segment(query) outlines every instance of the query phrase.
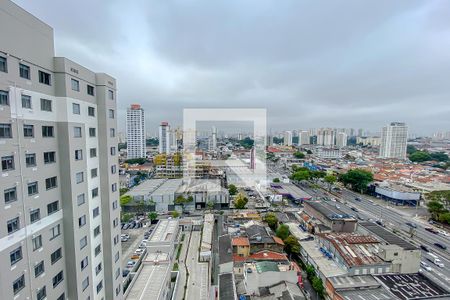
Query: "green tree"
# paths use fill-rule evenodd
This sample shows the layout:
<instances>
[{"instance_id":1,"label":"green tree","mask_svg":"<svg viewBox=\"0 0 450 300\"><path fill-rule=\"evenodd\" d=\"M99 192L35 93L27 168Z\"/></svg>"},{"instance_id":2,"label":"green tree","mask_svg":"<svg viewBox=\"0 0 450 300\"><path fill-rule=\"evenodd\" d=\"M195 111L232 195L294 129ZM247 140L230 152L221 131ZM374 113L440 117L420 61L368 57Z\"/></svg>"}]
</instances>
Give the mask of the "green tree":
<instances>
[{"instance_id":1,"label":"green tree","mask_svg":"<svg viewBox=\"0 0 450 300\"><path fill-rule=\"evenodd\" d=\"M290 254L299 254L300 252L300 245L297 239L293 235L289 235L284 241L285 245L285 251Z\"/></svg>"},{"instance_id":2,"label":"green tree","mask_svg":"<svg viewBox=\"0 0 450 300\"><path fill-rule=\"evenodd\" d=\"M328 182L329 190L330 192L331 190L331 189L334 184L337 180L337 177L335 175L329 174L324 177L324 180L327 184Z\"/></svg>"},{"instance_id":3,"label":"green tree","mask_svg":"<svg viewBox=\"0 0 450 300\"><path fill-rule=\"evenodd\" d=\"M206 205L210 211L211 210L214 208L214 202L213 201L208 201L206 204Z\"/></svg>"},{"instance_id":4,"label":"green tree","mask_svg":"<svg viewBox=\"0 0 450 300\"><path fill-rule=\"evenodd\" d=\"M277 228L276 232L276 236L284 240L288 237L290 232L289 231L289 227L287 225L283 224L282 224Z\"/></svg>"},{"instance_id":5,"label":"green tree","mask_svg":"<svg viewBox=\"0 0 450 300\"><path fill-rule=\"evenodd\" d=\"M354 190L359 192L363 192L367 190L367 185L373 181L373 174L369 171L368 171L361 169L353 169L346 172L348 173L342 174L339 178L339 180L344 184L351 187Z\"/></svg>"},{"instance_id":6,"label":"green tree","mask_svg":"<svg viewBox=\"0 0 450 300\"><path fill-rule=\"evenodd\" d=\"M193 201L193 197L191 195L187 198L186 198L182 195L178 195L174 202L177 205L181 205L182 209L183 212L184 210L186 205L191 202Z\"/></svg>"},{"instance_id":7,"label":"green tree","mask_svg":"<svg viewBox=\"0 0 450 300\"><path fill-rule=\"evenodd\" d=\"M276 215L274 213L270 212L265 215L264 220L272 230L275 230L277 228L278 224L278 219Z\"/></svg>"},{"instance_id":8,"label":"green tree","mask_svg":"<svg viewBox=\"0 0 450 300\"><path fill-rule=\"evenodd\" d=\"M435 160L441 162L445 162L449 161L449 156L443 152L435 152L430 154L431 160Z\"/></svg>"},{"instance_id":9,"label":"green tree","mask_svg":"<svg viewBox=\"0 0 450 300\"><path fill-rule=\"evenodd\" d=\"M299 181L310 180L311 178L311 174L309 170L305 168L299 168L289 177L293 180Z\"/></svg>"},{"instance_id":10,"label":"green tree","mask_svg":"<svg viewBox=\"0 0 450 300\"><path fill-rule=\"evenodd\" d=\"M229 185L228 186L228 190L230 195L233 196L237 194L238 190L236 186L232 184L231 184Z\"/></svg>"},{"instance_id":11,"label":"green tree","mask_svg":"<svg viewBox=\"0 0 450 300\"><path fill-rule=\"evenodd\" d=\"M273 181L275 183L279 183L280 181L280 179L278 178L274 178Z\"/></svg>"},{"instance_id":12,"label":"green tree","mask_svg":"<svg viewBox=\"0 0 450 300\"><path fill-rule=\"evenodd\" d=\"M293 155L294 157L298 159L302 159L305 158L305 154L303 152L297 151L298 152L294 152Z\"/></svg>"},{"instance_id":13,"label":"green tree","mask_svg":"<svg viewBox=\"0 0 450 300\"><path fill-rule=\"evenodd\" d=\"M120 204L121 206L125 206L126 204L130 203L130 202L132 199L133 198L129 195L122 195L120 198Z\"/></svg>"},{"instance_id":14,"label":"green tree","mask_svg":"<svg viewBox=\"0 0 450 300\"><path fill-rule=\"evenodd\" d=\"M409 159L413 162L423 162L431 160L431 157L429 153L425 151L417 151L409 155Z\"/></svg>"},{"instance_id":15,"label":"green tree","mask_svg":"<svg viewBox=\"0 0 450 300\"><path fill-rule=\"evenodd\" d=\"M316 181L321 178L324 178L326 175L327 174L323 171L311 171L310 174L311 174L311 178L315 181Z\"/></svg>"},{"instance_id":16,"label":"green tree","mask_svg":"<svg viewBox=\"0 0 450 300\"><path fill-rule=\"evenodd\" d=\"M146 158L137 158L133 159L129 159L125 161L125 163L132 164L137 164L141 165L145 163L147 161Z\"/></svg>"},{"instance_id":17,"label":"green tree","mask_svg":"<svg viewBox=\"0 0 450 300\"><path fill-rule=\"evenodd\" d=\"M237 209L244 209L248 202L247 196L246 198L244 195L245 194L239 193L236 197L234 201L234 207Z\"/></svg>"},{"instance_id":18,"label":"green tree","mask_svg":"<svg viewBox=\"0 0 450 300\"><path fill-rule=\"evenodd\" d=\"M180 215L181 214L177 211L171 211L170 213L173 218L178 218Z\"/></svg>"},{"instance_id":19,"label":"green tree","mask_svg":"<svg viewBox=\"0 0 450 300\"><path fill-rule=\"evenodd\" d=\"M408 155L413 153L417 151L418 151L416 147L412 145L407 145L407 153Z\"/></svg>"},{"instance_id":20,"label":"green tree","mask_svg":"<svg viewBox=\"0 0 450 300\"><path fill-rule=\"evenodd\" d=\"M132 214L128 213L123 213L121 218L122 222L126 223L130 221L132 218Z\"/></svg>"},{"instance_id":21,"label":"green tree","mask_svg":"<svg viewBox=\"0 0 450 300\"><path fill-rule=\"evenodd\" d=\"M158 218L158 214L155 212L149 212L148 214L148 218L152 221L156 220Z\"/></svg>"},{"instance_id":22,"label":"green tree","mask_svg":"<svg viewBox=\"0 0 450 300\"><path fill-rule=\"evenodd\" d=\"M127 188L120 188L119 190L120 196L121 196L128 192L130 190Z\"/></svg>"},{"instance_id":23,"label":"green tree","mask_svg":"<svg viewBox=\"0 0 450 300\"><path fill-rule=\"evenodd\" d=\"M314 276L312 279L312 286L313 288L321 298L323 297L324 293L324 288L323 283L320 277Z\"/></svg>"},{"instance_id":24,"label":"green tree","mask_svg":"<svg viewBox=\"0 0 450 300\"><path fill-rule=\"evenodd\" d=\"M433 219L437 220L439 219L439 215L444 212L444 207L442 203L438 201L434 200L427 203L428 210L430 213Z\"/></svg>"}]
</instances>

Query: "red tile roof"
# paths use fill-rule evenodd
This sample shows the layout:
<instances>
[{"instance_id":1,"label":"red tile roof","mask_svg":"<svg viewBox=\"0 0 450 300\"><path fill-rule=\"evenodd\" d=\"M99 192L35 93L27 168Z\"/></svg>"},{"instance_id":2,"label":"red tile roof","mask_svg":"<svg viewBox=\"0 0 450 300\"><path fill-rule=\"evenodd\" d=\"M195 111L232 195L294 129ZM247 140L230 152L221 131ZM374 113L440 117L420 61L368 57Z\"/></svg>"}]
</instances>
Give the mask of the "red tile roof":
<instances>
[{"instance_id":1,"label":"red tile roof","mask_svg":"<svg viewBox=\"0 0 450 300\"><path fill-rule=\"evenodd\" d=\"M250 244L248 238L244 237L236 237L232 239L232 245L235 246L250 246Z\"/></svg>"},{"instance_id":2,"label":"red tile roof","mask_svg":"<svg viewBox=\"0 0 450 300\"><path fill-rule=\"evenodd\" d=\"M288 260L287 256L284 254L272 251L265 250L253 254L249 256L250 259L257 260Z\"/></svg>"},{"instance_id":3,"label":"red tile roof","mask_svg":"<svg viewBox=\"0 0 450 300\"><path fill-rule=\"evenodd\" d=\"M284 244L283 240L275 236L272 236L275 242L276 243L281 245L285 245Z\"/></svg>"}]
</instances>

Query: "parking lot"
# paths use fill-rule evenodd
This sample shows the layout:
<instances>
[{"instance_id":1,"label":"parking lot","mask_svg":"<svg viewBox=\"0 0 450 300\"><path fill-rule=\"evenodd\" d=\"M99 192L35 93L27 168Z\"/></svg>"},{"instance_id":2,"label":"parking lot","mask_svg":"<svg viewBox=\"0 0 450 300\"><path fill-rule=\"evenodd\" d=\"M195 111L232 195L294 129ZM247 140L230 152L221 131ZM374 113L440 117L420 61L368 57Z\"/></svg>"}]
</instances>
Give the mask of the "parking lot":
<instances>
[{"instance_id":1,"label":"parking lot","mask_svg":"<svg viewBox=\"0 0 450 300\"><path fill-rule=\"evenodd\" d=\"M148 227L143 227L139 228L122 230L122 235L124 234L128 234L130 238L126 241L121 241L122 249L122 262L123 270L127 269L127 264L131 259L131 257L139 246L144 238L144 233L152 229L155 225L152 225Z\"/></svg>"}]
</instances>

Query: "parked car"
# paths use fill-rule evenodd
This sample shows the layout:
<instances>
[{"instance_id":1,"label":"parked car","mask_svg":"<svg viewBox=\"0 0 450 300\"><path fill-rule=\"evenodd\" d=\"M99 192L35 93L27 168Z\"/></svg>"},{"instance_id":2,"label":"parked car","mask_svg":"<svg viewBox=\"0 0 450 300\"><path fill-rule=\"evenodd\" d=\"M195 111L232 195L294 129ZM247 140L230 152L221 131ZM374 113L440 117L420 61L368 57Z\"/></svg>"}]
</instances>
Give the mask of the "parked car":
<instances>
[{"instance_id":1,"label":"parked car","mask_svg":"<svg viewBox=\"0 0 450 300\"><path fill-rule=\"evenodd\" d=\"M448 249L447 248L447 246L437 242L433 244L435 245L435 246L440 248L444 250Z\"/></svg>"},{"instance_id":2,"label":"parked car","mask_svg":"<svg viewBox=\"0 0 450 300\"><path fill-rule=\"evenodd\" d=\"M132 268L136 263L136 261L132 260L131 260L127 262L127 268Z\"/></svg>"},{"instance_id":3,"label":"parked car","mask_svg":"<svg viewBox=\"0 0 450 300\"><path fill-rule=\"evenodd\" d=\"M428 252L429 252L429 251L428 247L424 245L420 245L420 247L423 251Z\"/></svg>"},{"instance_id":4,"label":"parked car","mask_svg":"<svg viewBox=\"0 0 450 300\"><path fill-rule=\"evenodd\" d=\"M122 272L122 276L125 277L130 273L130 271L126 269L123 269Z\"/></svg>"},{"instance_id":5,"label":"parked car","mask_svg":"<svg viewBox=\"0 0 450 300\"><path fill-rule=\"evenodd\" d=\"M383 220L376 220L375 223L383 227L385 226L383 222L381 221Z\"/></svg>"}]
</instances>

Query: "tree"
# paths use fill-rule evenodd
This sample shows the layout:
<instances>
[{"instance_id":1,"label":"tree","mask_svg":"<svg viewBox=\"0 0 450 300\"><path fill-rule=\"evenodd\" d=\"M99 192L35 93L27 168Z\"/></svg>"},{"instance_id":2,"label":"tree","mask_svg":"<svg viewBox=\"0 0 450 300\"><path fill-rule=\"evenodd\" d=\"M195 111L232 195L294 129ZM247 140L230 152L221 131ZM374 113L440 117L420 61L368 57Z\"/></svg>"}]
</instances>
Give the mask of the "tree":
<instances>
[{"instance_id":1,"label":"tree","mask_svg":"<svg viewBox=\"0 0 450 300\"><path fill-rule=\"evenodd\" d=\"M435 152L430 154L431 160L435 160L441 162L445 162L449 161L449 156L443 152Z\"/></svg>"},{"instance_id":2,"label":"tree","mask_svg":"<svg viewBox=\"0 0 450 300\"><path fill-rule=\"evenodd\" d=\"M306 149L306 153L310 155L314 153L312 151L308 149L307 151Z\"/></svg>"},{"instance_id":3,"label":"tree","mask_svg":"<svg viewBox=\"0 0 450 300\"><path fill-rule=\"evenodd\" d=\"M279 183L280 181L280 179L278 178L274 178L273 181L275 183Z\"/></svg>"},{"instance_id":4,"label":"tree","mask_svg":"<svg viewBox=\"0 0 450 300\"><path fill-rule=\"evenodd\" d=\"M121 218L122 222L127 223L132 219L132 214L128 213L123 213Z\"/></svg>"},{"instance_id":5,"label":"tree","mask_svg":"<svg viewBox=\"0 0 450 300\"><path fill-rule=\"evenodd\" d=\"M125 161L125 163L132 164L137 164L141 165L145 163L147 161L146 158L137 158L133 159L129 159Z\"/></svg>"},{"instance_id":6,"label":"tree","mask_svg":"<svg viewBox=\"0 0 450 300\"><path fill-rule=\"evenodd\" d=\"M275 230L277 228L278 224L278 220L277 216L273 213L267 213L264 218L264 221L267 222L268 226L273 230Z\"/></svg>"},{"instance_id":7,"label":"tree","mask_svg":"<svg viewBox=\"0 0 450 300\"><path fill-rule=\"evenodd\" d=\"M121 196L128 192L130 190L127 188L120 188L119 190L120 196Z\"/></svg>"},{"instance_id":8,"label":"tree","mask_svg":"<svg viewBox=\"0 0 450 300\"><path fill-rule=\"evenodd\" d=\"M368 171L361 169L353 169L346 172L348 173L342 174L339 178L339 179L343 184L348 185L354 190L359 192L363 192L366 191L368 184L373 181L373 174L369 171Z\"/></svg>"},{"instance_id":9,"label":"tree","mask_svg":"<svg viewBox=\"0 0 450 300\"><path fill-rule=\"evenodd\" d=\"M283 224L281 224L276 231L276 236L284 240L289 236L289 227L287 225Z\"/></svg>"},{"instance_id":10,"label":"tree","mask_svg":"<svg viewBox=\"0 0 450 300\"><path fill-rule=\"evenodd\" d=\"M409 155L409 159L413 162L423 162L431 160L431 157L429 153L425 151L417 151Z\"/></svg>"},{"instance_id":11,"label":"tree","mask_svg":"<svg viewBox=\"0 0 450 300\"><path fill-rule=\"evenodd\" d=\"M289 177L293 180L300 181L308 180L311 179L311 175L310 171L306 168L299 168Z\"/></svg>"},{"instance_id":12,"label":"tree","mask_svg":"<svg viewBox=\"0 0 450 300\"><path fill-rule=\"evenodd\" d=\"M137 205L137 209L139 213L143 214L145 210L145 204L144 200L141 200Z\"/></svg>"},{"instance_id":13,"label":"tree","mask_svg":"<svg viewBox=\"0 0 450 300\"><path fill-rule=\"evenodd\" d=\"M427 203L428 210L430 213L433 219L437 220L438 218L439 220L439 215L444 212L444 207L442 203L435 200L434 200Z\"/></svg>"},{"instance_id":14,"label":"tree","mask_svg":"<svg viewBox=\"0 0 450 300\"><path fill-rule=\"evenodd\" d=\"M407 154L410 155L408 154L412 154L417 151L418 151L416 147L412 145L407 145Z\"/></svg>"},{"instance_id":15,"label":"tree","mask_svg":"<svg viewBox=\"0 0 450 300\"><path fill-rule=\"evenodd\" d=\"M158 214L155 212L149 212L148 215L148 217L152 222L158 218Z\"/></svg>"},{"instance_id":16,"label":"tree","mask_svg":"<svg viewBox=\"0 0 450 300\"><path fill-rule=\"evenodd\" d=\"M244 196L244 194L240 193L236 196L236 198L234 202L234 207L237 209L244 209L248 201L247 197Z\"/></svg>"},{"instance_id":17,"label":"tree","mask_svg":"<svg viewBox=\"0 0 450 300\"><path fill-rule=\"evenodd\" d=\"M323 297L324 292L324 288L323 284L322 279L316 276L315 275L312 279L312 285L313 289L317 292L320 297Z\"/></svg>"},{"instance_id":18,"label":"tree","mask_svg":"<svg viewBox=\"0 0 450 300\"><path fill-rule=\"evenodd\" d=\"M324 177L324 180L327 184L328 182L329 187L329 191L331 191L331 189L334 184L337 180L337 177L335 175L329 174Z\"/></svg>"},{"instance_id":19,"label":"tree","mask_svg":"<svg viewBox=\"0 0 450 300\"><path fill-rule=\"evenodd\" d=\"M318 171L318 170L316 171L311 171L310 174L311 178L315 181L318 182L316 181L320 178L324 178L326 175L327 174L323 171Z\"/></svg>"},{"instance_id":20,"label":"tree","mask_svg":"<svg viewBox=\"0 0 450 300\"><path fill-rule=\"evenodd\" d=\"M182 211L184 211L186 204L187 204L193 201L193 197L191 195L187 198L186 198L182 195L178 195L174 202L177 205L181 205L182 207Z\"/></svg>"},{"instance_id":21,"label":"tree","mask_svg":"<svg viewBox=\"0 0 450 300\"><path fill-rule=\"evenodd\" d=\"M285 251L290 254L299 254L300 252L300 245L297 239L293 235L289 235L284 241L285 247Z\"/></svg>"},{"instance_id":22,"label":"tree","mask_svg":"<svg viewBox=\"0 0 450 300\"><path fill-rule=\"evenodd\" d=\"M178 218L180 215L181 214L177 211L171 211L170 213L173 218Z\"/></svg>"},{"instance_id":23,"label":"tree","mask_svg":"<svg viewBox=\"0 0 450 300\"><path fill-rule=\"evenodd\" d=\"M450 224L450 212L444 212L439 215L439 221L443 223Z\"/></svg>"},{"instance_id":24,"label":"tree","mask_svg":"<svg viewBox=\"0 0 450 300\"><path fill-rule=\"evenodd\" d=\"M206 204L206 205L210 211L211 210L214 208L214 202L213 201L208 201Z\"/></svg>"},{"instance_id":25,"label":"tree","mask_svg":"<svg viewBox=\"0 0 450 300\"><path fill-rule=\"evenodd\" d=\"M132 199L133 198L129 195L122 195L120 198L120 204L121 206L125 206L126 204L130 203L130 202Z\"/></svg>"},{"instance_id":26,"label":"tree","mask_svg":"<svg viewBox=\"0 0 450 300\"><path fill-rule=\"evenodd\" d=\"M294 152L293 155L294 157L298 159L302 159L305 158L305 154L303 152L297 151L298 152Z\"/></svg>"},{"instance_id":27,"label":"tree","mask_svg":"<svg viewBox=\"0 0 450 300\"><path fill-rule=\"evenodd\" d=\"M230 195L232 196L236 195L238 190L236 186L232 184L231 184L229 185L228 186L228 190Z\"/></svg>"},{"instance_id":28,"label":"tree","mask_svg":"<svg viewBox=\"0 0 450 300\"><path fill-rule=\"evenodd\" d=\"M246 149L251 149L253 147L254 141L254 140L248 137L244 138L243 140L239 141L239 144Z\"/></svg>"}]
</instances>

